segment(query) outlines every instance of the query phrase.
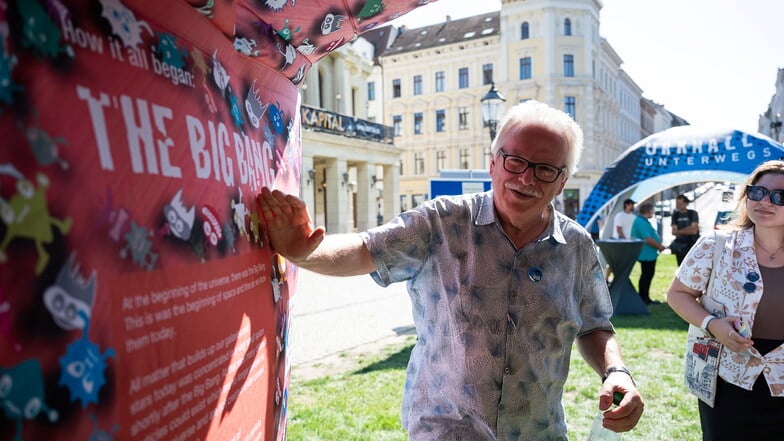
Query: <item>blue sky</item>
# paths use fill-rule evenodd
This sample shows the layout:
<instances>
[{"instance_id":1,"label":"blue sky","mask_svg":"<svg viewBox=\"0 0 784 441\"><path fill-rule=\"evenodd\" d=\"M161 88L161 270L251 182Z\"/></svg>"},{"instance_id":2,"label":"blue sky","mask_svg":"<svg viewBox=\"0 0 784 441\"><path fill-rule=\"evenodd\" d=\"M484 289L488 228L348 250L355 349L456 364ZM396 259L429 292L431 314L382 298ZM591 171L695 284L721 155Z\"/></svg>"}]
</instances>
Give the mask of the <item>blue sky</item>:
<instances>
[{"instance_id":1,"label":"blue sky","mask_svg":"<svg viewBox=\"0 0 784 441\"><path fill-rule=\"evenodd\" d=\"M784 68L784 33L780 30L784 19L784 0L603 0L600 34L607 39L624 62L622 67L643 91L643 95L689 121L693 125L725 127L754 132L758 130L759 115L765 111L775 92L775 82L778 68ZM448 13L454 19L500 9L500 0L439 0L401 17L395 23L416 27L443 21Z\"/></svg>"}]
</instances>

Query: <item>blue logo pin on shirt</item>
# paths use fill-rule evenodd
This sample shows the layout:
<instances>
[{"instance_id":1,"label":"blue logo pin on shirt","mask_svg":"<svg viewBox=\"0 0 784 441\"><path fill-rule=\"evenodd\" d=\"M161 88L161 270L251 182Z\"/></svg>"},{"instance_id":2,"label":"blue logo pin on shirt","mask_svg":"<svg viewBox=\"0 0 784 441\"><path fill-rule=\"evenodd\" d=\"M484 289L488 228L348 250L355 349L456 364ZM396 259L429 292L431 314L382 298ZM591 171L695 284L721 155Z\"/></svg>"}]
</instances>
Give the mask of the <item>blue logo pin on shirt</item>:
<instances>
[{"instance_id":1,"label":"blue logo pin on shirt","mask_svg":"<svg viewBox=\"0 0 784 441\"><path fill-rule=\"evenodd\" d=\"M529 269L528 273L528 277L531 281L535 282L539 282L542 278L543 274L542 270L538 267L534 266Z\"/></svg>"}]
</instances>

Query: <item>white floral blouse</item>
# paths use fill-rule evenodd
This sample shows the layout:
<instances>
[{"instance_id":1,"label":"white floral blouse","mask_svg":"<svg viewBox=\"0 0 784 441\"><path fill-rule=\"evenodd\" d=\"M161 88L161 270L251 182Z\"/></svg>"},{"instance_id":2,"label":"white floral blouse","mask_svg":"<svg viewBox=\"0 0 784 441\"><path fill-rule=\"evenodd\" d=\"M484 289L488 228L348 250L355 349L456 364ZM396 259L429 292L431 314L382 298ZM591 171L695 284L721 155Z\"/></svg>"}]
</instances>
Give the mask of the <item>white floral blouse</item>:
<instances>
[{"instance_id":1,"label":"white floral blouse","mask_svg":"<svg viewBox=\"0 0 784 441\"><path fill-rule=\"evenodd\" d=\"M719 261L713 289L710 296L718 302L724 305L726 315L742 317L752 329L756 312L764 291L763 281L755 255L753 229L746 229L737 231L719 233L727 235L722 255ZM741 353L734 352L723 346L719 368L719 376L728 382L750 391L760 374L764 374L772 396L784 396L784 344L762 356L754 347ZM685 258L676 275L683 284L692 289L704 291L709 281L713 263L714 247L716 240L715 236L702 236Z\"/></svg>"}]
</instances>

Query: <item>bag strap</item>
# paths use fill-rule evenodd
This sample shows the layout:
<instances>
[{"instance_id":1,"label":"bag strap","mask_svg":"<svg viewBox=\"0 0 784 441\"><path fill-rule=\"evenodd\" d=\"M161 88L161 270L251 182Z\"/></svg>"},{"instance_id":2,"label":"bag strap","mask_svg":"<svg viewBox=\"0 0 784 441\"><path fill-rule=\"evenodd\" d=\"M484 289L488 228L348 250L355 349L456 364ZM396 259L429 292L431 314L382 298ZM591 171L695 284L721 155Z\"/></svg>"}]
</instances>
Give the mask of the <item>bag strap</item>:
<instances>
[{"instance_id":1,"label":"bag strap","mask_svg":"<svg viewBox=\"0 0 784 441\"><path fill-rule=\"evenodd\" d=\"M706 288L705 295L710 295L719 263L722 255L727 236L721 232L716 231L714 236L715 240L713 254L713 261L710 275L708 284Z\"/></svg>"}]
</instances>

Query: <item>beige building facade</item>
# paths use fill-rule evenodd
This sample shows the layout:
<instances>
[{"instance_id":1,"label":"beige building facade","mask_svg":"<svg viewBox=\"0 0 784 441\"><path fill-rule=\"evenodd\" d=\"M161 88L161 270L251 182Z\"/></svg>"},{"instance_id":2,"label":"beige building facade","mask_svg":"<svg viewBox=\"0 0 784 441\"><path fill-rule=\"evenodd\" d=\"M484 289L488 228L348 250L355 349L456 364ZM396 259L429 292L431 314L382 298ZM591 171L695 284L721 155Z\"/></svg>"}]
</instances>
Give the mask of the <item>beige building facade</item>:
<instances>
[{"instance_id":1,"label":"beige building facade","mask_svg":"<svg viewBox=\"0 0 784 441\"><path fill-rule=\"evenodd\" d=\"M484 126L480 109L480 100L494 83L497 90L504 95L507 107L531 98L568 112L581 125L585 134L585 147L578 172L570 179L560 199L564 212L573 217L606 167L626 148L641 139L641 88L621 69L622 60L600 33L599 12L603 4L594 0L504 0L500 11L405 31L378 57L383 75L384 123L395 128L395 144L402 149L402 169L400 177L401 208L410 208L428 197L429 178L437 177L442 169L486 169L489 164L489 131Z\"/></svg>"}]
</instances>

